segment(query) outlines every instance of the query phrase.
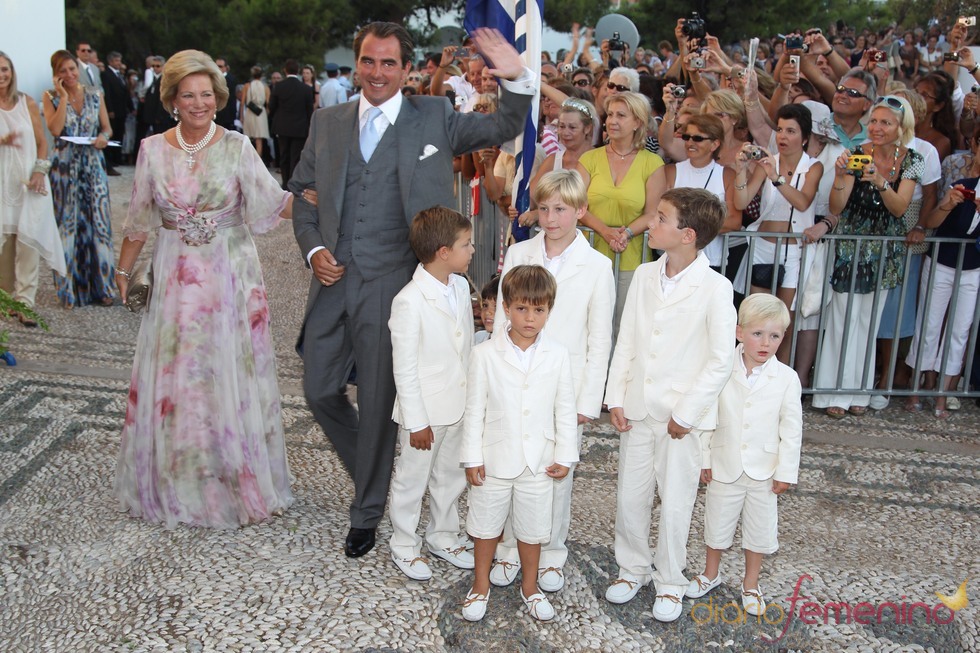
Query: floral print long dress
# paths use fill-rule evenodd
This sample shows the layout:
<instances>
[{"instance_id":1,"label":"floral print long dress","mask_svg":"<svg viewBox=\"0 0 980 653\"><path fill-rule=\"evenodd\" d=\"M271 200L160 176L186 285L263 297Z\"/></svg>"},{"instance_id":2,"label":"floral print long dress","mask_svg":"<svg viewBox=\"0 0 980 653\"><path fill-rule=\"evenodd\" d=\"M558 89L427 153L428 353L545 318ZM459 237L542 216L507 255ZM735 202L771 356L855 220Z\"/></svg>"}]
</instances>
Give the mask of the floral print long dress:
<instances>
[{"instance_id":1,"label":"floral print long dress","mask_svg":"<svg viewBox=\"0 0 980 653\"><path fill-rule=\"evenodd\" d=\"M267 299L252 232L261 233L277 225L288 196L271 177L245 136L227 131L214 144L195 155L196 162L189 167L187 154L167 143L162 134L145 140L140 148L131 203L124 231L126 237L144 241L151 230L158 230L152 261L155 288L139 332L115 481L115 494L125 511L171 528L178 523L224 528L262 521L292 504Z\"/></svg>"}]
</instances>

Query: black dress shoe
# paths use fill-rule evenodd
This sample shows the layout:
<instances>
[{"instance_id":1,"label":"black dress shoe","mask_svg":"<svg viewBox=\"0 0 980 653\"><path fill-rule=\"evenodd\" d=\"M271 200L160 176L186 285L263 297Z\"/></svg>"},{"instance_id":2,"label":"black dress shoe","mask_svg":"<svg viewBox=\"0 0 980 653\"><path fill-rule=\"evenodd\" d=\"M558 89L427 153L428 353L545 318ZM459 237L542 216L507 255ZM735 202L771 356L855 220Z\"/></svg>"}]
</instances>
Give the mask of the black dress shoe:
<instances>
[{"instance_id":1,"label":"black dress shoe","mask_svg":"<svg viewBox=\"0 0 980 653\"><path fill-rule=\"evenodd\" d=\"M370 551L375 545L375 529L356 528L352 527L350 529L345 542L345 556L352 558L361 557Z\"/></svg>"}]
</instances>

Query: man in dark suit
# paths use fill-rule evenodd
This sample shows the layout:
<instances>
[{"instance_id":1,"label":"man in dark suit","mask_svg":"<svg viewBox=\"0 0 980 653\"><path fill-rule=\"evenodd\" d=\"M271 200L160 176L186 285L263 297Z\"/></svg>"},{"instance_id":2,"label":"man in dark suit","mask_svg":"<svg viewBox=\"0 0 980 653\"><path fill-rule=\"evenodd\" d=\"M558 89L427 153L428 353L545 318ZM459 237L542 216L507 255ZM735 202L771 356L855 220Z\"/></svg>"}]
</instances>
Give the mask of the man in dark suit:
<instances>
[{"instance_id":1,"label":"man in dark suit","mask_svg":"<svg viewBox=\"0 0 980 653\"><path fill-rule=\"evenodd\" d=\"M230 67L225 58L220 57L214 60L216 64L223 74L225 79L229 94L229 98L226 106L217 112L215 120L216 124L223 127L227 130L236 131L235 121L238 114L236 79L230 71Z\"/></svg>"},{"instance_id":2,"label":"man in dark suit","mask_svg":"<svg viewBox=\"0 0 980 653\"><path fill-rule=\"evenodd\" d=\"M278 138L280 168L282 177L282 185L285 190L299 160L306 141L315 104L315 93L312 87L306 85L299 76L299 63L291 58L285 65L286 78L275 85L271 92L269 107L272 131Z\"/></svg>"},{"instance_id":3,"label":"man in dark suit","mask_svg":"<svg viewBox=\"0 0 980 653\"><path fill-rule=\"evenodd\" d=\"M355 495L350 508L351 527L345 543L345 555L356 558L370 551L375 541L375 530L384 513L394 457L396 429L391 417L395 393L388 322L392 299L410 279L417 262L408 243L409 224L420 209L453 204L453 155L503 143L520 133L534 93L535 80L514 49L498 33L481 29L476 38L481 49L496 66L492 73L504 79L499 111L492 114L458 114L444 98L401 95L415 47L408 32L398 24L374 22L361 29L353 44L362 93L359 100L318 110L312 121L310 137L288 189L300 196L305 188L317 189L320 198L316 208L302 201L294 202L294 232L302 253L313 272L304 321L297 348L304 360L304 388L307 402L354 481ZM354 365L357 370L357 411L346 397L346 382ZM451 551L432 551L456 565Z\"/></svg>"},{"instance_id":4,"label":"man in dark suit","mask_svg":"<svg viewBox=\"0 0 980 653\"><path fill-rule=\"evenodd\" d=\"M152 82L145 95L142 105L141 119L147 127L144 137L149 135L162 133L176 125L176 121L166 110L162 104L160 97L160 87L162 76L162 69L165 63L164 57L156 55L152 66L154 77Z\"/></svg>"},{"instance_id":5,"label":"man in dark suit","mask_svg":"<svg viewBox=\"0 0 980 653\"><path fill-rule=\"evenodd\" d=\"M107 65L105 70L101 72L101 78L106 106L114 140L122 142L125 132L125 126L128 109L128 90L125 78L125 70L120 52L112 51L107 56ZM121 164L121 147L109 147L105 149L108 165L107 174L115 176L121 174L113 167Z\"/></svg>"}]
</instances>

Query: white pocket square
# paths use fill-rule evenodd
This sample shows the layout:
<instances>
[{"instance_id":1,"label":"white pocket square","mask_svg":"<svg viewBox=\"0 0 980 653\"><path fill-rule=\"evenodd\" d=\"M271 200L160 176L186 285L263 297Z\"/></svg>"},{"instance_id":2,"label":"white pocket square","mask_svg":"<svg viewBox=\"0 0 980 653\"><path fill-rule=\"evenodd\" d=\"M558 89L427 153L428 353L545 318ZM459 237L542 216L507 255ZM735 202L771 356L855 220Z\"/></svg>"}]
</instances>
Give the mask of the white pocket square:
<instances>
[{"instance_id":1,"label":"white pocket square","mask_svg":"<svg viewBox=\"0 0 980 653\"><path fill-rule=\"evenodd\" d=\"M435 154L439 151L438 148L430 144L426 144L423 149L423 153L419 157L419 161L422 161Z\"/></svg>"}]
</instances>

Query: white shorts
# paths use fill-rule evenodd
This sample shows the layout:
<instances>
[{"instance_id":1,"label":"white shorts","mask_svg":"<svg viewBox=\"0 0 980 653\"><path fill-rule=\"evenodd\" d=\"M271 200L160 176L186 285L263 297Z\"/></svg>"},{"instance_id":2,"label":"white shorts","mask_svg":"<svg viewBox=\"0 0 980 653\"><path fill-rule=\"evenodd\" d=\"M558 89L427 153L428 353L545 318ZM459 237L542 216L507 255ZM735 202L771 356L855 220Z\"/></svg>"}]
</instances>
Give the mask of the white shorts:
<instances>
[{"instance_id":1,"label":"white shorts","mask_svg":"<svg viewBox=\"0 0 980 653\"><path fill-rule=\"evenodd\" d=\"M777 496L772 490L772 479L754 480L743 473L734 483L724 483L713 480L708 485L706 496L704 537L706 545L714 549L731 548L740 514L742 518L742 548L761 554L771 554L778 550L777 529Z\"/></svg>"},{"instance_id":2,"label":"white shorts","mask_svg":"<svg viewBox=\"0 0 980 653\"><path fill-rule=\"evenodd\" d=\"M513 479L500 479L488 475L481 486L470 486L468 497L467 531L472 537L480 539L495 539L502 534L506 518L511 515L514 536L518 541L530 544L544 544L550 542L551 534L553 491L554 480L544 473L534 474L526 468L521 475Z\"/></svg>"},{"instance_id":3,"label":"white shorts","mask_svg":"<svg viewBox=\"0 0 980 653\"><path fill-rule=\"evenodd\" d=\"M774 270L778 270L778 265L784 265L784 273L782 282L778 284L778 288L797 288L799 280L801 253L800 245L786 240L781 241L777 249L777 245L760 237L754 237L753 265L770 264L775 264ZM736 292L743 292L749 274L748 269L748 258L744 257L740 266L733 285Z\"/></svg>"}]
</instances>

